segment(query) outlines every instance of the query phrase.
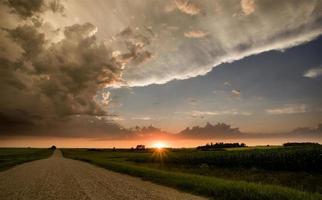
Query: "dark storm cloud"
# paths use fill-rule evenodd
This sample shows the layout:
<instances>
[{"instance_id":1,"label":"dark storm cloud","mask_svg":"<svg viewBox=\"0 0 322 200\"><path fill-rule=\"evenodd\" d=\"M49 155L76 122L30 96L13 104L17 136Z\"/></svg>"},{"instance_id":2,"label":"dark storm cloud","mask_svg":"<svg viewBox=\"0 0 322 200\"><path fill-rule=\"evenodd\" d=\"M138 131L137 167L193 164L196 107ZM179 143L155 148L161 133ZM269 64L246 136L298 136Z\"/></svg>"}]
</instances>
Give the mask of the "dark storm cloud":
<instances>
[{"instance_id":1,"label":"dark storm cloud","mask_svg":"<svg viewBox=\"0 0 322 200\"><path fill-rule=\"evenodd\" d=\"M1 106L2 118L9 116L13 117L24 115L27 121L35 123L42 123L66 116L78 114L97 115L103 115L104 111L97 104L94 99L97 90L101 87L118 80L121 72L121 65L112 59L110 50L102 44L98 43L94 35L96 27L90 24L76 25L65 28L64 34L65 38L58 43L48 44L44 39L44 35L36 30L35 27L25 25L12 30L8 31L9 36L22 48L24 53L18 61L12 63L8 60L2 59L2 66L1 75L5 78L1 80L1 91L3 98L1 98ZM34 115L27 115L32 112Z\"/></svg>"},{"instance_id":2,"label":"dark storm cloud","mask_svg":"<svg viewBox=\"0 0 322 200\"><path fill-rule=\"evenodd\" d=\"M287 132L273 133L250 133L244 132L230 125L223 123L212 124L207 122L205 126L198 126L188 127L177 134L177 137L189 138L200 139L215 139L219 140L224 139L258 139L263 138L267 139L276 138L282 139L281 138L309 140L316 140L316 138L320 138L322 134L322 124L318 124L315 128L306 127L296 128L293 130Z\"/></svg>"},{"instance_id":3,"label":"dark storm cloud","mask_svg":"<svg viewBox=\"0 0 322 200\"><path fill-rule=\"evenodd\" d=\"M44 44L45 44L45 37L43 33L39 33L35 27L33 26L23 25L11 30L8 30L8 34L12 41L19 45L23 50L25 59L32 59L40 53L42 52Z\"/></svg>"},{"instance_id":4,"label":"dark storm cloud","mask_svg":"<svg viewBox=\"0 0 322 200\"><path fill-rule=\"evenodd\" d=\"M54 12L61 12L61 14L64 10L64 8L60 1L61 0L53 0L49 1L41 0L1 0L1 3L5 4L10 8L11 12L15 13L20 16L20 17L25 18L31 17L47 10L50 10Z\"/></svg>"},{"instance_id":5,"label":"dark storm cloud","mask_svg":"<svg viewBox=\"0 0 322 200\"><path fill-rule=\"evenodd\" d=\"M13 29L3 28L1 40L7 40L3 48L10 49L10 44L20 51L20 54L13 58L5 53L1 54L0 85L1 96L0 103L0 120L1 130L7 134L21 130L30 133L32 129L35 133L42 129L51 128L64 125L69 126L72 120L66 121L69 118L76 115L86 115L90 116L103 115L107 115L97 101L100 97L96 93L99 89L105 87L111 83L119 81L122 69L122 64L113 58L111 49L98 40L95 36L97 29L94 25L89 23L81 24L76 24L63 28L63 38L58 42L52 42L45 39L45 33L40 31L39 25L22 20L20 25ZM40 1L23 1L11 2L3 4L9 6L16 11L15 14L25 17L31 17L40 12L44 2ZM87 119L82 124L90 123Z\"/></svg>"},{"instance_id":6,"label":"dark storm cloud","mask_svg":"<svg viewBox=\"0 0 322 200\"><path fill-rule=\"evenodd\" d=\"M12 11L22 17L30 17L39 12L41 12L44 6L44 0L31 0L27 1L23 0L9 0L7 1L3 0L4 3L8 4Z\"/></svg>"}]
</instances>

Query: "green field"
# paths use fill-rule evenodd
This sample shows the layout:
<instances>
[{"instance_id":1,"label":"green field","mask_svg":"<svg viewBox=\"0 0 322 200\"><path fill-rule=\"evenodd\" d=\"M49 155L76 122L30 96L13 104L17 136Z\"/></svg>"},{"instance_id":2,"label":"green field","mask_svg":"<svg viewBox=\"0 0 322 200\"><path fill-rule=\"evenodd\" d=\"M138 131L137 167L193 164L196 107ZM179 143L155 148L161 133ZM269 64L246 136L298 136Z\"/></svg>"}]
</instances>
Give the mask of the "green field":
<instances>
[{"instance_id":1,"label":"green field","mask_svg":"<svg viewBox=\"0 0 322 200\"><path fill-rule=\"evenodd\" d=\"M3 171L9 168L22 163L40 159L46 158L50 156L52 154L53 150L47 149L27 148L0 148L0 171Z\"/></svg>"},{"instance_id":2,"label":"green field","mask_svg":"<svg viewBox=\"0 0 322 200\"><path fill-rule=\"evenodd\" d=\"M81 160L104 167L108 169L127 174L140 177L146 180L173 187L186 191L215 199L272 199L276 200L283 199L322 199L322 176L321 172L322 154L322 150L321 146L304 146L302 147L246 148L230 150L212 151L200 151L193 149L183 149L151 150L139 151L122 149L118 150L104 149L64 149L63 153L65 157Z\"/></svg>"}]
</instances>

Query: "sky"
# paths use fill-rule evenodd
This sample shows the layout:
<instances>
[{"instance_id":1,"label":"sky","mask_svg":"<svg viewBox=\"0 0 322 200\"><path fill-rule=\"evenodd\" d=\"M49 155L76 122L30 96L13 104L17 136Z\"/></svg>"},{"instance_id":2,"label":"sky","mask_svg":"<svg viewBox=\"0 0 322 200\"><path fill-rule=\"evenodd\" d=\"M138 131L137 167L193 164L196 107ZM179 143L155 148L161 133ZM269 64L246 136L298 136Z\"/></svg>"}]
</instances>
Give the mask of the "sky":
<instances>
[{"instance_id":1,"label":"sky","mask_svg":"<svg viewBox=\"0 0 322 200\"><path fill-rule=\"evenodd\" d=\"M224 132L231 138L247 137L251 134L261 134L271 138L271 134L299 134L305 138L313 134L316 141L322 139L322 90L322 2L318 0L284 0L280 1L260 0L146 0L139 1L123 0L37 0L33 1L15 0L1 0L0 5L0 145L5 146L15 145L24 146L37 139L36 145L49 138L59 138L59 141L88 140L102 141L114 139L121 140L139 139L145 141L156 138L170 139L176 132L184 138L204 139L209 131L217 136ZM188 127L204 127L196 137L194 132L184 131ZM218 122L229 125L223 130ZM71 146L71 141L64 145Z\"/></svg>"}]
</instances>

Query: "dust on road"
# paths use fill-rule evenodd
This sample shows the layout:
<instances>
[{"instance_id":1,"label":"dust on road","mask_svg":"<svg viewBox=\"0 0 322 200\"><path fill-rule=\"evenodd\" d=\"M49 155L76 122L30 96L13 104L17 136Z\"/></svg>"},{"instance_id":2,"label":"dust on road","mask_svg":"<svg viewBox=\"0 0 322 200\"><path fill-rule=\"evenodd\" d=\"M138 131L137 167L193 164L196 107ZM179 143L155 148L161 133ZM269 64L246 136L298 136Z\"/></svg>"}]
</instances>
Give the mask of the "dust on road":
<instances>
[{"instance_id":1,"label":"dust on road","mask_svg":"<svg viewBox=\"0 0 322 200\"><path fill-rule=\"evenodd\" d=\"M33 200L45 199L48 200L54 199L79 200L83 199L102 200L107 200L144 199L159 200L164 199L168 200L183 199L191 200L193 199L200 200L204 198L185 193L180 192L174 189L155 184L130 176L113 172L84 162L64 158L59 150L56 150L50 158L31 162L20 165L0 173L0 200L7 200L28 199Z\"/></svg>"}]
</instances>

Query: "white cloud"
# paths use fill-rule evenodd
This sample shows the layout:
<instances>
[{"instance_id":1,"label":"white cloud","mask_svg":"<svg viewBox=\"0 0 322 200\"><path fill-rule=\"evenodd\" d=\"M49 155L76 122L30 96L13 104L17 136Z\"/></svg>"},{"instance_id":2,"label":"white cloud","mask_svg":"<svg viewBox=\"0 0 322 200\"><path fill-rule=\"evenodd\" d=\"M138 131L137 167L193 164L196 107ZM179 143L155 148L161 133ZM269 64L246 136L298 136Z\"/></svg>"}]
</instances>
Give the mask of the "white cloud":
<instances>
[{"instance_id":1,"label":"white cloud","mask_svg":"<svg viewBox=\"0 0 322 200\"><path fill-rule=\"evenodd\" d=\"M46 14L45 21L49 21L57 29L75 22L76 18L78 23L90 22L99 28L95 35L113 49L118 62L125 64L121 82L114 81L113 85L119 87L123 85L128 86L144 86L152 84L162 84L175 79L182 80L200 75L204 75L220 64L230 62L271 50L282 50L310 41L322 34L321 20L322 16L321 9L322 1L303 1L283 0L283 2L246 0L226 1L202 0L198 1L178 0L151 1L109 0L96 0L95 4L90 0L79 1L75 0L65 1L66 7L65 12L67 17L57 17ZM122 38L117 37L118 33L128 27L132 28L132 37ZM95 10L94 16L88 10ZM128 55L120 57L116 52L120 55ZM127 48L130 43L131 49ZM127 64L134 59L134 62ZM142 42L146 42L141 47Z\"/></svg>"},{"instance_id":2,"label":"white cloud","mask_svg":"<svg viewBox=\"0 0 322 200\"><path fill-rule=\"evenodd\" d=\"M144 116L142 117L133 117L130 119L135 120L140 120L147 121L152 120L152 118L148 116Z\"/></svg>"},{"instance_id":3,"label":"white cloud","mask_svg":"<svg viewBox=\"0 0 322 200\"><path fill-rule=\"evenodd\" d=\"M104 105L108 105L110 101L110 93L108 90L107 92L103 92L102 95L102 99L101 103Z\"/></svg>"},{"instance_id":4,"label":"white cloud","mask_svg":"<svg viewBox=\"0 0 322 200\"><path fill-rule=\"evenodd\" d=\"M276 115L285 114L292 114L303 113L307 112L307 105L303 104L290 104L282 107L273 108L271 109L267 109L266 112L268 114Z\"/></svg>"},{"instance_id":5,"label":"white cloud","mask_svg":"<svg viewBox=\"0 0 322 200\"><path fill-rule=\"evenodd\" d=\"M159 36L151 41L150 48L152 51L156 51L156 56L150 59L148 63L144 63L139 65L126 67L123 76L123 78L129 86L143 86L153 84L162 84L175 79L180 80L207 74L215 67L223 63L232 62L243 58L247 56L253 55L272 50L283 50L312 40L322 34L322 27L319 20L322 18L322 13L316 10L322 5L322 2L314 1L306 1L296 2L285 0L282 4L272 1L268 5L256 0L254 4L249 3L247 8L244 15L236 17L231 17L237 12L241 12L242 8L238 10L231 6L226 5L225 1L220 2L224 10L220 18L213 12L211 12L207 9L215 6L211 1L202 1L198 2L200 7L205 15L200 14L193 16L183 15L176 12L165 13L162 23L159 25L159 17L151 16L148 23L154 24L152 30ZM169 26L178 28L174 30L168 28ZM202 32L191 31L191 29L196 30L202 30ZM196 41L190 38L201 38ZM177 21L172 19L181 19Z\"/></svg>"},{"instance_id":6,"label":"white cloud","mask_svg":"<svg viewBox=\"0 0 322 200\"><path fill-rule=\"evenodd\" d=\"M231 86L231 83L229 81L225 81L224 84L224 85L229 86Z\"/></svg>"},{"instance_id":7,"label":"white cloud","mask_svg":"<svg viewBox=\"0 0 322 200\"><path fill-rule=\"evenodd\" d=\"M213 111L203 111L195 110L188 112L176 112L176 114L182 114L194 117L214 116L225 115L239 115L248 116L253 114L250 112L242 111L238 111L234 109L230 109L232 110Z\"/></svg>"},{"instance_id":8,"label":"white cloud","mask_svg":"<svg viewBox=\"0 0 322 200\"><path fill-rule=\"evenodd\" d=\"M95 117L97 120L108 121L112 120L113 121L123 121L126 120L122 117L120 116L95 116ZM76 116L79 117L81 116Z\"/></svg>"},{"instance_id":9,"label":"white cloud","mask_svg":"<svg viewBox=\"0 0 322 200\"><path fill-rule=\"evenodd\" d=\"M113 116L108 118L111 120L116 121L122 121L126 120L122 117L118 116Z\"/></svg>"},{"instance_id":10,"label":"white cloud","mask_svg":"<svg viewBox=\"0 0 322 200\"><path fill-rule=\"evenodd\" d=\"M321 76L322 76L322 67L316 67L318 68L313 68L308 70L308 71L305 72L303 76L309 78L313 78L311 79L316 78L317 78Z\"/></svg>"},{"instance_id":11,"label":"white cloud","mask_svg":"<svg viewBox=\"0 0 322 200\"><path fill-rule=\"evenodd\" d=\"M205 32L200 30L192 30L190 31L184 32L184 36L190 38L202 38L208 35L209 34Z\"/></svg>"},{"instance_id":12,"label":"white cloud","mask_svg":"<svg viewBox=\"0 0 322 200\"><path fill-rule=\"evenodd\" d=\"M241 93L240 90L234 89L231 91L234 96L236 97L240 97Z\"/></svg>"}]
</instances>

